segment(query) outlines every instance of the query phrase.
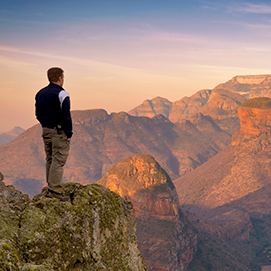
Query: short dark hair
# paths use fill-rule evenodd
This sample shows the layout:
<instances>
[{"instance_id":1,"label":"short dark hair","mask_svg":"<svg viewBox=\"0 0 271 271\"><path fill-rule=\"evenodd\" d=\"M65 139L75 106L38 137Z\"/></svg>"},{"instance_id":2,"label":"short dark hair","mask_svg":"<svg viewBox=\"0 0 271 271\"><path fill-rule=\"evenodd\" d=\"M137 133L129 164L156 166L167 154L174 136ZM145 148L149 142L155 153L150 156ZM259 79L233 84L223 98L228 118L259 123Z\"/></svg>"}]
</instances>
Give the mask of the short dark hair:
<instances>
[{"instance_id":1,"label":"short dark hair","mask_svg":"<svg viewBox=\"0 0 271 271\"><path fill-rule=\"evenodd\" d=\"M50 68L47 72L47 75L49 82L56 82L60 79L58 78L62 76L64 71L60 68L56 67L54 67Z\"/></svg>"}]
</instances>

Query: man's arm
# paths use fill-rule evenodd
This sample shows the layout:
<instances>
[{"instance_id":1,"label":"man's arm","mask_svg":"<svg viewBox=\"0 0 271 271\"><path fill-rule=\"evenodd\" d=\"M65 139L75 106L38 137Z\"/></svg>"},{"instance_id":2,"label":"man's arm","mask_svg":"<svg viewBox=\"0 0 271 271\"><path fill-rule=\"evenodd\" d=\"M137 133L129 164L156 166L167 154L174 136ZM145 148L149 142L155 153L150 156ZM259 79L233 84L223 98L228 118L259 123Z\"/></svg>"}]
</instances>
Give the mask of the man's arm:
<instances>
[{"instance_id":1,"label":"man's arm","mask_svg":"<svg viewBox=\"0 0 271 271\"><path fill-rule=\"evenodd\" d=\"M35 99L35 112L36 118L40 123L40 113L38 99L38 94L36 94Z\"/></svg>"},{"instance_id":2,"label":"man's arm","mask_svg":"<svg viewBox=\"0 0 271 271\"><path fill-rule=\"evenodd\" d=\"M60 92L59 97L61 106L62 118L62 128L67 136L68 140L69 139L71 138L73 134L72 129L73 131L72 125L72 121L70 111L70 101L69 94L65 91L64 90Z\"/></svg>"}]
</instances>

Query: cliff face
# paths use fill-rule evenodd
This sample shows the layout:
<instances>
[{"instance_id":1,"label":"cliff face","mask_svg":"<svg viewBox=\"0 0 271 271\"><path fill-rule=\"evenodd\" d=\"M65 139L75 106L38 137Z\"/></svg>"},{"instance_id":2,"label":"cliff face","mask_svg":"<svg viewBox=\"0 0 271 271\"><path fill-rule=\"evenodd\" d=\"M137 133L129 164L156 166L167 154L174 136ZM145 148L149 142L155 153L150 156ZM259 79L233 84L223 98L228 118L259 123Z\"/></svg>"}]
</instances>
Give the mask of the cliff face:
<instances>
[{"instance_id":1,"label":"cliff face","mask_svg":"<svg viewBox=\"0 0 271 271\"><path fill-rule=\"evenodd\" d=\"M98 183L107 187L111 190L116 192L125 199L132 202L135 209L138 225L137 233L140 251L148 270L185 270L193 258L196 250L197 239L195 234L179 208L178 197L174 185L167 174L151 156L147 155L133 155L121 161L108 172Z\"/></svg>"},{"instance_id":2,"label":"cliff face","mask_svg":"<svg viewBox=\"0 0 271 271\"><path fill-rule=\"evenodd\" d=\"M247 135L259 135L263 133L270 135L271 131L271 98L254 98L242 104L239 108L238 112L240 120L241 126L240 132Z\"/></svg>"},{"instance_id":3,"label":"cliff face","mask_svg":"<svg viewBox=\"0 0 271 271\"><path fill-rule=\"evenodd\" d=\"M126 202L116 194L103 187L96 185L83 186L79 184L65 184L65 191L71 194L72 204L44 197L45 190L31 201L28 197L11 187L6 187L1 180L0 185L0 265L3 270L48 270L113 270L145 270L144 265L137 246L135 215L131 204Z\"/></svg>"}]
</instances>

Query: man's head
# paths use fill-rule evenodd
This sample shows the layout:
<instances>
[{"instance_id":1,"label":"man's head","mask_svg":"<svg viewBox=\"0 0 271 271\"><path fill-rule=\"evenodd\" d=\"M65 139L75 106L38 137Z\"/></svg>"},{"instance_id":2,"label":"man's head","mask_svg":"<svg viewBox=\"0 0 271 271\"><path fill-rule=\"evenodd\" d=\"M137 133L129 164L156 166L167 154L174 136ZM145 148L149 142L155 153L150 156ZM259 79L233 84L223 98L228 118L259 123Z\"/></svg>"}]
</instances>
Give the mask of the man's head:
<instances>
[{"instance_id":1,"label":"man's head","mask_svg":"<svg viewBox=\"0 0 271 271\"><path fill-rule=\"evenodd\" d=\"M56 67L54 67L50 68L47 72L47 75L49 82L57 84L61 86L63 86L64 80L64 73L63 75L64 71L60 68Z\"/></svg>"}]
</instances>

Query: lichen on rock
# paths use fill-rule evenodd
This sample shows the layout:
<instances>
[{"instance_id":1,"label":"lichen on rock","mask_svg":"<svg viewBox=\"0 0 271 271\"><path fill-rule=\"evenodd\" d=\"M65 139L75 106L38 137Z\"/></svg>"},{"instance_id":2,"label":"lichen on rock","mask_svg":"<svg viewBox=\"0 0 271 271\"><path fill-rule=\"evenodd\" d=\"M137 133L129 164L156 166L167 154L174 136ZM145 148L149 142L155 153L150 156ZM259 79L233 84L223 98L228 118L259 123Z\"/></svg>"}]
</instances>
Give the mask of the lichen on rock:
<instances>
[{"instance_id":1,"label":"lichen on rock","mask_svg":"<svg viewBox=\"0 0 271 271\"><path fill-rule=\"evenodd\" d=\"M136 220L132 204L125 201L115 193L99 185L90 185L84 186L77 183L65 183L65 192L71 195L72 202L62 202L58 200L45 197L46 188L30 201L27 196L22 194L11 187L7 187L2 183L0 187L0 265L6 270L40 271L67 270L131 270L140 271L145 269L137 244L136 231Z\"/></svg>"},{"instance_id":2,"label":"lichen on rock","mask_svg":"<svg viewBox=\"0 0 271 271\"><path fill-rule=\"evenodd\" d=\"M13 186L7 186L1 181L5 178L0 172L0 237L0 265L3 270L18 270L22 262L21 262L18 244L18 231L20 223L20 213L25 207L29 201L28 196L23 194L15 189Z\"/></svg>"}]
</instances>

